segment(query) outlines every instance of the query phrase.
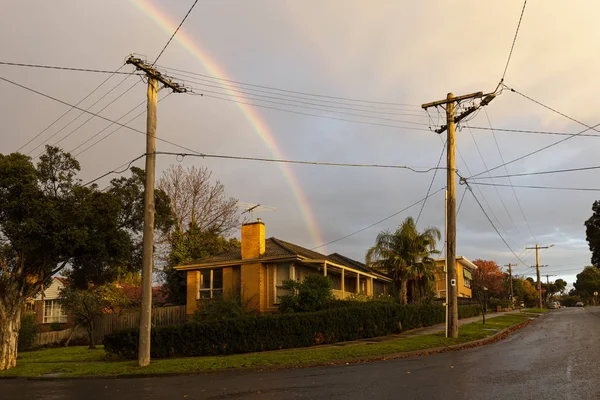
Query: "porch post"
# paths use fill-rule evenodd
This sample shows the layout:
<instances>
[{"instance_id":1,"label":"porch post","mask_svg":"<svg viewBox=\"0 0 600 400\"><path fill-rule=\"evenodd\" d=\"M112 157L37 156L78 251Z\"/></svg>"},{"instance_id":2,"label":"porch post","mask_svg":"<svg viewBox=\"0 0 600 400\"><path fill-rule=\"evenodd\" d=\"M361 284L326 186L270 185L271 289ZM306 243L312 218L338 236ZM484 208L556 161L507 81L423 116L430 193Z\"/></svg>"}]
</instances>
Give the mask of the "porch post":
<instances>
[{"instance_id":1,"label":"porch post","mask_svg":"<svg viewBox=\"0 0 600 400\"><path fill-rule=\"evenodd\" d=\"M356 278L356 292L354 293L359 294L360 294L360 275L361 274L357 273Z\"/></svg>"},{"instance_id":2,"label":"porch post","mask_svg":"<svg viewBox=\"0 0 600 400\"><path fill-rule=\"evenodd\" d=\"M327 262L324 263L323 274L325 276L327 276Z\"/></svg>"},{"instance_id":3,"label":"porch post","mask_svg":"<svg viewBox=\"0 0 600 400\"><path fill-rule=\"evenodd\" d=\"M341 283L342 299L345 298L345 276L344 272L345 270L343 267L341 270Z\"/></svg>"}]
</instances>

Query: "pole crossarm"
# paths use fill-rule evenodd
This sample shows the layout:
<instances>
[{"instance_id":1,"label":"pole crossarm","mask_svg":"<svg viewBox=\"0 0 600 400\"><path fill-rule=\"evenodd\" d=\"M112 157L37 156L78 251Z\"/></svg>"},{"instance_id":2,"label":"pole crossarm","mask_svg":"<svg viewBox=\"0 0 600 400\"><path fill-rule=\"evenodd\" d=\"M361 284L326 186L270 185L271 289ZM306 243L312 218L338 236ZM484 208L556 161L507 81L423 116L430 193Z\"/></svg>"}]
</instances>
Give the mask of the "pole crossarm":
<instances>
[{"instance_id":1,"label":"pole crossarm","mask_svg":"<svg viewBox=\"0 0 600 400\"><path fill-rule=\"evenodd\" d=\"M137 70L144 71L149 78L155 79L163 84L164 86L169 88L178 93L186 93L187 89L183 86L179 84L173 82L167 77L163 75L150 64L142 60L131 55L126 61L127 64L131 64L135 66Z\"/></svg>"},{"instance_id":2,"label":"pole crossarm","mask_svg":"<svg viewBox=\"0 0 600 400\"><path fill-rule=\"evenodd\" d=\"M455 97L451 99L445 99L432 102L423 104L420 106L424 109L441 105L457 102L459 102L463 100L474 98L479 98L483 97L483 92L479 91L481 92L477 92L461 96Z\"/></svg>"}]
</instances>

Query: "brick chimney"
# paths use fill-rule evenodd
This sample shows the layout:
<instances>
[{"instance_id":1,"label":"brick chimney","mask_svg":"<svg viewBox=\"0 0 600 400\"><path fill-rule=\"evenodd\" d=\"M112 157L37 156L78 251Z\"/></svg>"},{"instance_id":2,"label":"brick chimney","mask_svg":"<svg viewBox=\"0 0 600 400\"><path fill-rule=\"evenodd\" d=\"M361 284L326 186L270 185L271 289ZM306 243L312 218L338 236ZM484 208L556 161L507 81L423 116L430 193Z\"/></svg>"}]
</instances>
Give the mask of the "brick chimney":
<instances>
[{"instance_id":1,"label":"brick chimney","mask_svg":"<svg viewBox=\"0 0 600 400\"><path fill-rule=\"evenodd\" d=\"M247 223L242 225L241 234L241 244L242 248L241 251L242 259L248 259L257 258L265 252L265 226L259 217L256 222Z\"/></svg>"}]
</instances>

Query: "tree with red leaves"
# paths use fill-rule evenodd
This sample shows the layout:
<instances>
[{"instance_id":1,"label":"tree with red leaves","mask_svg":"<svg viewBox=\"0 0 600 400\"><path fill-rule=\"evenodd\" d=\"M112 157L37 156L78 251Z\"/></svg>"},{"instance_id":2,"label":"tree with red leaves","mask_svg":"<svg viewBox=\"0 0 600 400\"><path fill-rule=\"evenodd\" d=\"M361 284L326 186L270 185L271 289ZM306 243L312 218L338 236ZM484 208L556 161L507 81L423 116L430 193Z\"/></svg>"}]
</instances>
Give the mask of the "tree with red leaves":
<instances>
[{"instance_id":1,"label":"tree with red leaves","mask_svg":"<svg viewBox=\"0 0 600 400\"><path fill-rule=\"evenodd\" d=\"M473 297L477 299L481 308L483 318L483 322L485 325L485 317L487 298L490 297L501 297L504 291L503 283L505 279L505 275L501 270L500 266L494 261L477 259L472 262L478 267L474 272L473 270L472 291Z\"/></svg>"}]
</instances>

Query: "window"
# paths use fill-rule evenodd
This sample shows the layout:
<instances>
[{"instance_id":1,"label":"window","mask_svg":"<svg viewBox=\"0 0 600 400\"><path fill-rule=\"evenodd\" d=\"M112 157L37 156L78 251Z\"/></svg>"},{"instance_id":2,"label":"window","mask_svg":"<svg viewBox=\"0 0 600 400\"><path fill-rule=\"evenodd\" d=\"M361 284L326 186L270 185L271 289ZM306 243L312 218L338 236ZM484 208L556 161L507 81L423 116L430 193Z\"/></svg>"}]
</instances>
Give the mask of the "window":
<instances>
[{"instance_id":1,"label":"window","mask_svg":"<svg viewBox=\"0 0 600 400\"><path fill-rule=\"evenodd\" d=\"M467 288L471 288L472 272L466 269L463 269L464 282L464 286Z\"/></svg>"},{"instance_id":2,"label":"window","mask_svg":"<svg viewBox=\"0 0 600 400\"><path fill-rule=\"evenodd\" d=\"M280 304L280 297L286 295L290 294L289 290L283 289L283 281L287 280L294 279L294 270L293 265L286 263L276 264L275 269L275 277L274 281L275 285L275 295L274 304Z\"/></svg>"},{"instance_id":3,"label":"window","mask_svg":"<svg viewBox=\"0 0 600 400\"><path fill-rule=\"evenodd\" d=\"M61 303L57 300L45 300L44 304L43 323L56 323L54 322L63 323L67 323L67 316L65 312Z\"/></svg>"},{"instance_id":4,"label":"window","mask_svg":"<svg viewBox=\"0 0 600 400\"><path fill-rule=\"evenodd\" d=\"M200 280L199 299L208 299L212 298L216 296L221 296L223 291L223 269L204 269L200 271Z\"/></svg>"}]
</instances>

